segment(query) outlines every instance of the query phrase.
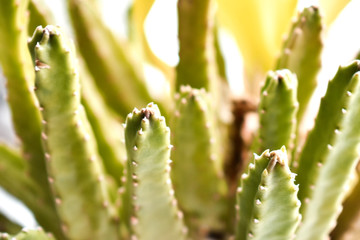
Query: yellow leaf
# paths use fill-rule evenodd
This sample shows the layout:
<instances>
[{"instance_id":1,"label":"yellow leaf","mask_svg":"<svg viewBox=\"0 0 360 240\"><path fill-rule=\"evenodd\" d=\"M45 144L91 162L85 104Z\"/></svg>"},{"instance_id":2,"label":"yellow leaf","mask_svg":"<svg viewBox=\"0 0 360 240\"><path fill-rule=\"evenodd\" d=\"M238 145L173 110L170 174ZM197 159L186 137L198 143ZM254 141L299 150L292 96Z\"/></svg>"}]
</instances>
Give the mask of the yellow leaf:
<instances>
[{"instance_id":1,"label":"yellow leaf","mask_svg":"<svg viewBox=\"0 0 360 240\"><path fill-rule=\"evenodd\" d=\"M144 28L144 24L147 16L155 0L134 0L133 6L132 19L134 30L133 32L135 40L139 42L138 43L144 58L151 64L156 67L163 72L165 76L168 80L172 80L174 71L170 66L157 57L151 49L146 38Z\"/></svg>"},{"instance_id":2,"label":"yellow leaf","mask_svg":"<svg viewBox=\"0 0 360 240\"><path fill-rule=\"evenodd\" d=\"M275 59L280 50L282 42L283 34L287 32L290 26L291 20L295 12L297 4L297 0L218 0L218 12L220 24L232 33L238 44L244 59L247 76L251 78L260 73L261 74L273 68ZM253 83L251 79L248 80ZM259 90L254 86L256 89L255 91Z\"/></svg>"},{"instance_id":3,"label":"yellow leaf","mask_svg":"<svg viewBox=\"0 0 360 240\"><path fill-rule=\"evenodd\" d=\"M342 10L351 0L319 0L321 9L323 13L324 17L324 22L327 26L331 24Z\"/></svg>"}]
</instances>

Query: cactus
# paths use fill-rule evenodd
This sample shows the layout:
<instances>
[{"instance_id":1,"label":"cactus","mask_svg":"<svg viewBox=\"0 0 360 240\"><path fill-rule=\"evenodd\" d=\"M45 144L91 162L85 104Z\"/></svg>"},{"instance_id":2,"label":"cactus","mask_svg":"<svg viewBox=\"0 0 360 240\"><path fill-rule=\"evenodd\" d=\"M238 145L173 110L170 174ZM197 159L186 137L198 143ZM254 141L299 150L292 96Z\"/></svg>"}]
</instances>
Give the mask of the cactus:
<instances>
[{"instance_id":1,"label":"cactus","mask_svg":"<svg viewBox=\"0 0 360 240\"><path fill-rule=\"evenodd\" d=\"M343 239L345 235L359 236L352 226L358 221L360 206L358 199L360 186L359 176L360 114L360 60L342 63L322 98L313 128L306 135L299 125L307 119L306 110L314 106L308 104L317 82L317 74L321 67L321 49L325 40L321 5L304 8L292 23L283 21L280 26L274 26L274 34L289 23L288 36L281 47L266 43L257 49L263 38L256 38L256 47L239 36L242 29L249 30L248 22L228 22L233 17L223 21L227 11L232 13L239 5L257 13L255 20L261 32L252 31L249 36L264 36L264 21L255 1L247 6L244 1L230 9L230 1L217 2L178 0L180 59L177 67L166 66L150 51L142 26L153 2L134 1L134 14L128 24L136 28L129 39L120 39L105 25L96 1L68 0L67 5L72 25L60 27L52 17L51 10L38 0L0 0L0 64L7 82L8 100L18 144L0 143L0 187L24 203L33 213L40 227L30 230L18 225L11 217L0 211L0 239L44 239L77 240L101 239L118 240L228 239L245 240L249 239L306 240ZM248 76L262 76L263 87L259 88L259 78L245 79L246 93L240 97L232 96L219 36L223 27L239 25L238 30L234 34L243 49ZM145 80L142 67L146 59L163 71L170 89L157 102ZM258 128L249 133L249 111L256 112ZM295 1L290 1L284 19L291 15ZM67 27L72 27L75 42L64 33ZM263 67L273 65L274 70L265 72ZM272 12L268 12L269 16L276 15L276 2ZM278 51L278 59L272 58L274 51ZM331 9L331 15L342 9ZM258 94L259 98L245 99Z\"/></svg>"}]
</instances>

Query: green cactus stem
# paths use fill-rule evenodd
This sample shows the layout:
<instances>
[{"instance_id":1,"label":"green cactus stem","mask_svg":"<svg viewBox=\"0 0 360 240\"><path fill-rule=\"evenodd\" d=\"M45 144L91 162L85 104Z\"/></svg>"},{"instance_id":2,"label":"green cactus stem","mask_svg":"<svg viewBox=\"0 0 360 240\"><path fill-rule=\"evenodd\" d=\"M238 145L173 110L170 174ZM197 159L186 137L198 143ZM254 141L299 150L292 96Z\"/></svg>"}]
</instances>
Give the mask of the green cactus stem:
<instances>
[{"instance_id":1,"label":"green cactus stem","mask_svg":"<svg viewBox=\"0 0 360 240\"><path fill-rule=\"evenodd\" d=\"M289 170L287 154L284 146L279 150L270 152L268 165L261 175L261 181L257 191L254 207L254 212L249 230L248 239L255 239L260 240L264 239L273 240L285 240L292 239L301 217L299 210L301 204L297 197L298 186L294 184L295 175Z\"/></svg>"},{"instance_id":2,"label":"green cactus stem","mask_svg":"<svg viewBox=\"0 0 360 240\"><path fill-rule=\"evenodd\" d=\"M45 232L40 228L36 230L29 230L23 229L21 232L14 236L10 236L9 234L5 233L0 233L0 240L55 240L55 239L52 235Z\"/></svg>"},{"instance_id":3,"label":"green cactus stem","mask_svg":"<svg viewBox=\"0 0 360 240\"><path fill-rule=\"evenodd\" d=\"M175 116L172 123L173 135L172 141L174 145L174 149L172 157L173 161L173 166L172 177L176 191L176 196L179 201L180 206L186 214L187 219L196 230L201 232L218 231L224 228L224 213L226 210L224 199L227 189L222 170L222 162L221 155L217 148L218 144L216 141L218 137L216 133L216 127L212 113L209 98L209 94L204 90L193 89L189 86L185 87L183 86L176 98L176 105Z\"/></svg>"},{"instance_id":4,"label":"green cactus stem","mask_svg":"<svg viewBox=\"0 0 360 240\"><path fill-rule=\"evenodd\" d=\"M19 153L12 149L4 145L0 144L0 183L3 188L17 198L24 202L27 206L32 207L36 206L37 201L35 197L40 192L33 180L28 178L24 173L26 168L25 162L21 157ZM13 180L16 179L16 181Z\"/></svg>"},{"instance_id":5,"label":"green cactus stem","mask_svg":"<svg viewBox=\"0 0 360 240\"><path fill-rule=\"evenodd\" d=\"M354 226L358 221L360 210L360 201L359 203L360 195L360 182L358 178L355 186L352 190L351 193L344 202L343 204L343 208L341 213L337 220L337 224L335 228L331 233L331 236L330 234L332 240L338 240L343 239L343 237L351 231ZM357 169L357 175L359 171Z\"/></svg>"},{"instance_id":6,"label":"green cactus stem","mask_svg":"<svg viewBox=\"0 0 360 240\"><path fill-rule=\"evenodd\" d=\"M39 200L38 196L43 194L43 189L41 189L33 179L29 179L25 172L26 168L25 162L18 152L4 145L0 144L0 184L8 193L22 201L25 205L31 209L39 223L46 228L51 230L56 235L58 239L65 239L65 238L60 228L60 224L58 219L54 212L53 205L44 203Z\"/></svg>"},{"instance_id":7,"label":"green cactus stem","mask_svg":"<svg viewBox=\"0 0 360 240\"><path fill-rule=\"evenodd\" d=\"M259 137L260 153L267 149L279 149L283 144L290 152L294 147L294 142L296 127L296 115L298 108L298 104L296 96L297 86L297 80L295 75L286 69L283 70L279 70L275 72L269 72L266 79L265 84L261 90L261 98L259 106L260 124Z\"/></svg>"},{"instance_id":8,"label":"green cactus stem","mask_svg":"<svg viewBox=\"0 0 360 240\"><path fill-rule=\"evenodd\" d=\"M41 116L37 105L37 101L32 89L34 84L34 68L26 45L27 35L27 27L28 19L26 16L28 1L24 0L20 1L14 1L2 0L0 3L0 27L1 31L0 36L0 61L5 75L7 79L8 101L11 109L12 117L16 133L21 140L22 154L27 161L25 173L40 186L41 191L34 195L38 202L44 205L52 206L48 214L54 216L44 220L37 210L33 209L38 222L43 225L45 229L54 232L57 236L61 237L62 235L58 218L56 212L47 178L44 154L41 142Z\"/></svg>"},{"instance_id":9,"label":"green cactus stem","mask_svg":"<svg viewBox=\"0 0 360 240\"><path fill-rule=\"evenodd\" d=\"M257 191L261 182L261 176L269 162L270 155L268 149L259 156L255 154L253 162L249 164L246 173L242 173L240 186L237 190L237 202L236 209L237 207L236 220L236 228L235 226L236 234L236 240L244 240L248 239L248 235L253 217Z\"/></svg>"},{"instance_id":10,"label":"green cactus stem","mask_svg":"<svg viewBox=\"0 0 360 240\"><path fill-rule=\"evenodd\" d=\"M334 138L339 132L340 122L344 115L342 112L348 108L349 100L349 94L354 91L357 83L352 77L356 72L360 70L360 61L355 61L347 65L339 67L337 72L333 79L329 82L326 94L322 99L313 130L309 134L299 157L296 182L301 186L299 190L299 198L302 203L301 212L303 213L307 205L308 200L312 198L312 188L319 174L320 166L324 164L328 154L329 149L334 145Z\"/></svg>"},{"instance_id":11,"label":"green cactus stem","mask_svg":"<svg viewBox=\"0 0 360 240\"><path fill-rule=\"evenodd\" d=\"M338 110L344 116L338 125L337 132L332 145L328 149L328 153L325 161L320 169L318 178L313 186L313 193L309 203L305 210L303 221L297 232L297 240L327 239L329 234L336 224L336 220L341 211L342 204L349 189L352 174L355 170L358 160L358 153L360 142L360 81L360 73L359 71L352 76L351 82L356 86L352 89L349 89L346 95L349 100L349 104ZM355 62L358 68L360 62ZM338 98L332 100L341 102Z\"/></svg>"},{"instance_id":12,"label":"green cactus stem","mask_svg":"<svg viewBox=\"0 0 360 240\"><path fill-rule=\"evenodd\" d=\"M85 69L81 67L82 99L82 103L85 109L87 117L88 118L95 136L100 156L102 157L105 169L120 188L121 184L121 177L123 176L124 166L126 163L126 152L124 140L124 130L122 125L117 119L117 115L107 106L98 92L91 78L87 73Z\"/></svg>"},{"instance_id":13,"label":"green cactus stem","mask_svg":"<svg viewBox=\"0 0 360 240\"><path fill-rule=\"evenodd\" d=\"M26 182L40 186L35 193L25 196L27 191L17 192L18 189L6 189L23 201L27 206L31 208L37 220L47 231L51 231L60 239L65 239L60 227L59 220L55 208L50 187L47 179L45 159L41 141L41 117L35 95L32 90L34 85L34 68L26 45L27 35L28 17L26 13L29 1L25 0L17 1L4 1L0 1L0 27L1 31L0 36L0 53L0 62L7 80L8 100L11 110L12 118L15 130L17 135L21 141L22 155L26 161L25 168L22 173L18 172L19 178L19 183ZM3 173L4 177L8 174ZM13 179L12 176L7 179Z\"/></svg>"},{"instance_id":14,"label":"green cactus stem","mask_svg":"<svg viewBox=\"0 0 360 240\"><path fill-rule=\"evenodd\" d=\"M70 239L117 239L116 222L113 217L114 211L109 202L108 191L102 166L97 151L97 147L83 108L80 104L80 91L79 76L74 48L58 27L48 26L46 28L38 27L30 41L32 46L36 40L35 51L36 92L44 120L43 125L42 139L46 148L45 156L48 164L49 181L53 188L58 211L63 222L61 227Z\"/></svg>"},{"instance_id":15,"label":"green cactus stem","mask_svg":"<svg viewBox=\"0 0 360 240\"><path fill-rule=\"evenodd\" d=\"M153 104L148 104L146 108L139 110L135 109L132 113L129 114L126 120L125 135L125 139L128 156L128 182L131 189L127 189L132 199L132 213L131 222L134 236L141 240L151 240L156 239L161 240L180 239L186 239L186 229L183 223L183 213L179 211L177 205L170 177L170 169L169 160L171 147L170 142L170 131L165 122L165 118L162 117L157 106Z\"/></svg>"},{"instance_id":16,"label":"green cactus stem","mask_svg":"<svg viewBox=\"0 0 360 240\"><path fill-rule=\"evenodd\" d=\"M21 230L22 228L21 226L10 219L7 216L3 215L0 211L0 232L6 232L10 234L15 234Z\"/></svg>"},{"instance_id":17,"label":"green cactus stem","mask_svg":"<svg viewBox=\"0 0 360 240\"><path fill-rule=\"evenodd\" d=\"M217 67L217 71L221 80L225 81L227 80L226 67L225 60L223 54L221 50L219 36L219 29L218 24L215 23L215 26L213 31L214 37L214 44L216 63Z\"/></svg>"},{"instance_id":18,"label":"green cactus stem","mask_svg":"<svg viewBox=\"0 0 360 240\"><path fill-rule=\"evenodd\" d=\"M296 74L298 80L297 97L299 104L299 109L297 115L297 119L300 123L302 117L307 107L309 101L317 85L317 75L321 66L321 54L323 45L322 40L322 31L323 29L322 18L318 7L312 6L306 8L298 15L297 20L293 23L289 34L284 44L282 52L278 60L276 68L281 69L286 68Z\"/></svg>"},{"instance_id":19,"label":"green cactus stem","mask_svg":"<svg viewBox=\"0 0 360 240\"><path fill-rule=\"evenodd\" d=\"M76 37L79 49L91 74L93 75L97 86L106 102L112 109L125 119L126 115L131 111L133 107L140 107L150 102L151 98L147 89L146 89L143 77L139 72L139 68L135 68L136 65L130 57L125 45L120 45L118 40L106 27L102 21L99 13L94 6L93 1L73 0L68 0L68 6Z\"/></svg>"},{"instance_id":20,"label":"green cactus stem","mask_svg":"<svg viewBox=\"0 0 360 240\"><path fill-rule=\"evenodd\" d=\"M215 56L215 49L213 47L214 36L213 31L213 23L212 19L214 14L213 7L214 0L197 0L193 1L187 0L181 0L178 2L179 40L180 48L179 53L180 61L176 68L177 75L176 78L176 91L179 91L182 85L189 85L194 88L203 88L208 91L212 91L215 87L214 82L216 80L216 74L210 72L216 69Z\"/></svg>"}]
</instances>

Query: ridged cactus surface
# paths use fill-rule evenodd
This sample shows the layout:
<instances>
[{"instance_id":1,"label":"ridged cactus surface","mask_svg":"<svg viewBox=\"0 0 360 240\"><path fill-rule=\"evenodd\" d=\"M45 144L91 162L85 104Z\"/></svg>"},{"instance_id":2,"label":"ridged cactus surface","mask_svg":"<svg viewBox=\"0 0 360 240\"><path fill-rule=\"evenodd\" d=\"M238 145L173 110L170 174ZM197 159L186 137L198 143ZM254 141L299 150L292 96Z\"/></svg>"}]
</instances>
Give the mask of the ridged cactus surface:
<instances>
[{"instance_id":1,"label":"ridged cactus surface","mask_svg":"<svg viewBox=\"0 0 360 240\"><path fill-rule=\"evenodd\" d=\"M116 239L117 232L109 199L107 186L102 164L100 160L92 131L85 115L84 109L80 102L80 87L78 67L73 46L57 27L48 26L44 28L37 28L32 39L37 42L34 49L36 78L35 85L35 91L38 98L43 118L43 126L42 139L46 150L45 155L48 165L49 177L48 181L53 187L56 202L59 213L63 221L62 226L63 230L70 238L81 239L97 238Z\"/></svg>"},{"instance_id":2,"label":"ridged cactus surface","mask_svg":"<svg viewBox=\"0 0 360 240\"><path fill-rule=\"evenodd\" d=\"M11 119L17 139L15 143L0 142L0 187L26 205L33 214L39 227L32 229L25 228L5 212L0 200L0 239L33 240L91 240L95 239L118 240L226 240L291 240L346 240L345 236L360 237L354 227L360 216L359 148L360 144L360 61L338 62L340 66L328 85L320 104L313 125L307 134L302 124L308 122L307 109L318 107L309 100L319 98L313 95L321 69L322 49L326 44L326 27L321 13L327 9L321 5L307 7L297 13L293 22L277 22L292 15L296 1L280 5L280 1L251 1L179 0L177 4L179 47L179 62L177 66L167 66L151 52L146 32L147 18L158 2L151 0L137 0L128 9L128 38L121 38L108 27L101 12L102 1L69 0L65 3L70 20L67 25L60 27L47 5L40 0L0 0L0 64L6 83L7 100L11 111ZM234 34L244 55L246 77L242 80L244 88L240 96L233 94L229 79L227 51L223 44L227 34ZM155 85L145 69L150 64L164 75L164 92L154 94ZM277 48L272 35L287 24L289 28L282 47ZM275 69L264 69L265 64ZM275 14L281 8L283 15ZM233 13L242 14L238 19ZM272 56L278 52L276 61Z\"/></svg>"},{"instance_id":3,"label":"ridged cactus surface","mask_svg":"<svg viewBox=\"0 0 360 240\"><path fill-rule=\"evenodd\" d=\"M172 147L170 144L170 129L166 126L165 118L161 115L157 106L150 103L146 108L139 110L136 109L126 117L125 139L128 156L127 174L129 183L128 193L131 200L132 214L130 218L133 233L137 238L146 240L157 239L186 239L187 229L183 222L183 214L178 208L178 203L174 196L174 191L170 175L170 151Z\"/></svg>"}]
</instances>

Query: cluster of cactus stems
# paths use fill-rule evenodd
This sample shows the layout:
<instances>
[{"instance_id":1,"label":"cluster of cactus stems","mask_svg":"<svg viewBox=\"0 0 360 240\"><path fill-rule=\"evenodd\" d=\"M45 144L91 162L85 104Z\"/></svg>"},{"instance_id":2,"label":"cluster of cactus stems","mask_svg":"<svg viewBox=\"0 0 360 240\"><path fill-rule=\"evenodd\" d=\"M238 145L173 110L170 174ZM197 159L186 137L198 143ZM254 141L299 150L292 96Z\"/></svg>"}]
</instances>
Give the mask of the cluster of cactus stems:
<instances>
[{"instance_id":1,"label":"cluster of cactus stems","mask_svg":"<svg viewBox=\"0 0 360 240\"><path fill-rule=\"evenodd\" d=\"M135 33L127 42L120 40L105 26L95 0L66 0L75 36L75 44L54 21L49 11L41 2L33 0L0 0L0 63L7 81L7 98L12 114L12 120L20 145L14 146L4 143L0 144L0 186L10 194L22 201L32 212L41 228L30 230L23 229L4 214L0 215L0 239L116 240L123 239L155 240L210 239L308 240L339 239L352 232L352 226L358 219L360 211L360 184L357 179L360 139L360 61L356 60L341 66L329 84L325 95L321 101L313 129L305 136L300 130L309 101L316 87L321 56L323 27L321 9L314 6L304 8L293 22L273 70L268 72L257 100L231 99L222 54L217 41L218 27L216 20L215 2L210 0L178 0L180 60L174 71L150 53L141 28L153 1L135 0L132 11L134 16L128 20ZM171 93L154 100L143 75L141 63L150 59L168 78ZM246 144L242 135L246 114L252 111L257 112L259 123L251 144ZM135 49L141 49L142 53L136 57Z\"/></svg>"}]
</instances>

